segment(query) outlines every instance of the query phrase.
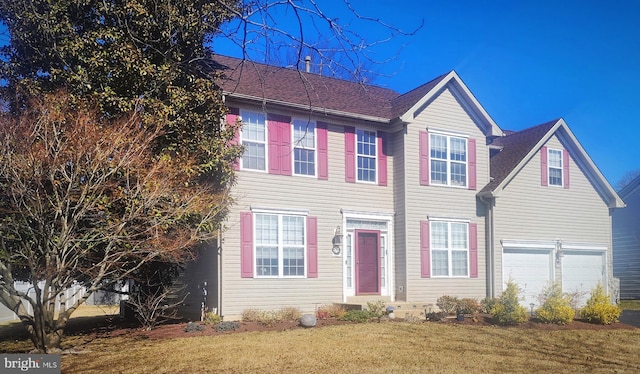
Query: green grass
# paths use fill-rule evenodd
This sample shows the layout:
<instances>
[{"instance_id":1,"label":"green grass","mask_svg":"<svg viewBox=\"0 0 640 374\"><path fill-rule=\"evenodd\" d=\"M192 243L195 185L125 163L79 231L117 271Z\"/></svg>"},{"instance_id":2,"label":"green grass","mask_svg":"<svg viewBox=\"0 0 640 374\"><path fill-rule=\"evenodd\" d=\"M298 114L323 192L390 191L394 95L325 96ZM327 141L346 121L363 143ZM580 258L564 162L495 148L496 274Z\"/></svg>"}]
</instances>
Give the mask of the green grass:
<instances>
[{"instance_id":1,"label":"green grass","mask_svg":"<svg viewBox=\"0 0 640 374\"><path fill-rule=\"evenodd\" d=\"M640 310L640 300L621 300L619 306L624 310Z\"/></svg>"}]
</instances>

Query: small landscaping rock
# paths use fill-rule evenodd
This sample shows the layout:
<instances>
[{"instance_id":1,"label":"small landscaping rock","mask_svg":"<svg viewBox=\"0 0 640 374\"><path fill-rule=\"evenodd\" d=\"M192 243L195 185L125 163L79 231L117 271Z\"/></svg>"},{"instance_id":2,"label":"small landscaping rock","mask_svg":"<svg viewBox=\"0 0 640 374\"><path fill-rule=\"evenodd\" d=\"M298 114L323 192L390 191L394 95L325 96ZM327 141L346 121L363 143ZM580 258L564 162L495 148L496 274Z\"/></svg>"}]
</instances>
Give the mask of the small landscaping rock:
<instances>
[{"instance_id":1,"label":"small landscaping rock","mask_svg":"<svg viewBox=\"0 0 640 374\"><path fill-rule=\"evenodd\" d=\"M309 328L311 327L315 327L317 323L317 321L316 317L312 314L304 314L300 319L300 325L303 327Z\"/></svg>"}]
</instances>

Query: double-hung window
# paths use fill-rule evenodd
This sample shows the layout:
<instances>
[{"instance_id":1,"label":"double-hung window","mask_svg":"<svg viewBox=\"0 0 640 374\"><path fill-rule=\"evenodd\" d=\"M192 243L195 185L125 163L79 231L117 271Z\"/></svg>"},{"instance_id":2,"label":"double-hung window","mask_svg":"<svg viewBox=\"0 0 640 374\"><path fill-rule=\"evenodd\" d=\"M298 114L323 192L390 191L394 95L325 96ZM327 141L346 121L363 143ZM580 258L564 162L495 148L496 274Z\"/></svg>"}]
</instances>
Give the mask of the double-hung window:
<instances>
[{"instance_id":1,"label":"double-hung window","mask_svg":"<svg viewBox=\"0 0 640 374\"><path fill-rule=\"evenodd\" d=\"M277 214L261 214L255 214L255 264L257 277L305 277L306 232L305 216Z\"/></svg>"},{"instance_id":2,"label":"double-hung window","mask_svg":"<svg viewBox=\"0 0 640 374\"><path fill-rule=\"evenodd\" d=\"M469 276L469 226L467 222L430 221L431 243L431 252L432 270L431 274L435 277L464 277Z\"/></svg>"},{"instance_id":3,"label":"double-hung window","mask_svg":"<svg viewBox=\"0 0 640 374\"><path fill-rule=\"evenodd\" d=\"M562 150L548 149L548 181L549 185L556 186L563 186L563 169Z\"/></svg>"},{"instance_id":4,"label":"double-hung window","mask_svg":"<svg viewBox=\"0 0 640 374\"><path fill-rule=\"evenodd\" d=\"M466 187L467 185L468 154L467 149L467 138L436 134L431 134L429 143L430 147L430 168L431 172L430 176L432 184L439 185Z\"/></svg>"},{"instance_id":5,"label":"double-hung window","mask_svg":"<svg viewBox=\"0 0 640 374\"><path fill-rule=\"evenodd\" d=\"M316 176L316 143L315 122L304 120L294 119L293 124L293 136L294 158L294 174L301 175Z\"/></svg>"},{"instance_id":6,"label":"double-hung window","mask_svg":"<svg viewBox=\"0 0 640 374\"><path fill-rule=\"evenodd\" d=\"M377 153L376 144L376 132L372 131L357 129L356 133L357 157L357 180L367 182L376 182L376 157Z\"/></svg>"},{"instance_id":7,"label":"double-hung window","mask_svg":"<svg viewBox=\"0 0 640 374\"><path fill-rule=\"evenodd\" d=\"M242 144L244 147L244 153L242 157L242 169L266 170L266 125L265 116L263 113L241 110L241 119L244 125L241 134Z\"/></svg>"}]
</instances>

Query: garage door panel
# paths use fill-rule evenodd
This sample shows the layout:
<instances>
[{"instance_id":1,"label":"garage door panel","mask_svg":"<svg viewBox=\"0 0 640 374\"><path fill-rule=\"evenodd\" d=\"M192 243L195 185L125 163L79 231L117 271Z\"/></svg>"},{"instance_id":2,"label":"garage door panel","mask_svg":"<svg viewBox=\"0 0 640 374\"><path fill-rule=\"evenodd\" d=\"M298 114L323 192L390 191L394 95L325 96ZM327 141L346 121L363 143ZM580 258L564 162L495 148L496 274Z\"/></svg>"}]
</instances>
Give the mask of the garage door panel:
<instances>
[{"instance_id":1,"label":"garage door panel","mask_svg":"<svg viewBox=\"0 0 640 374\"><path fill-rule=\"evenodd\" d=\"M549 282L553 277L551 255L551 251L529 250L524 249L518 250L503 250L503 289L506 282L511 278L517 284L521 291L521 298L520 303L529 309L531 302L537 307L539 303L538 298L543 288L547 286Z\"/></svg>"},{"instance_id":2,"label":"garage door panel","mask_svg":"<svg viewBox=\"0 0 640 374\"><path fill-rule=\"evenodd\" d=\"M564 252L562 255L562 284L563 292L571 293L578 292L584 295L581 299L578 306L583 306L590 295L591 290L600 283L605 287L605 265L603 252Z\"/></svg>"}]
</instances>

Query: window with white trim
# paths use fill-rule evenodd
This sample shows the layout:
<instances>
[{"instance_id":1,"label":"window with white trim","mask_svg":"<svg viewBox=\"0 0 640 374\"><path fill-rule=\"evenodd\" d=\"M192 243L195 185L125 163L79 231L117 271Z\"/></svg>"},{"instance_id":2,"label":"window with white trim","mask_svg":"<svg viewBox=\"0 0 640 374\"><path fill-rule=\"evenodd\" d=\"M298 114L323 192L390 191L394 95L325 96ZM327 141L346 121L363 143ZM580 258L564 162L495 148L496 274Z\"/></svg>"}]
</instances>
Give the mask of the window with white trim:
<instances>
[{"instance_id":1,"label":"window with white trim","mask_svg":"<svg viewBox=\"0 0 640 374\"><path fill-rule=\"evenodd\" d=\"M467 187L467 168L468 164L467 149L467 138L436 134L430 134L429 148L430 160L430 183L436 185Z\"/></svg>"},{"instance_id":2,"label":"window with white trim","mask_svg":"<svg viewBox=\"0 0 640 374\"><path fill-rule=\"evenodd\" d=\"M562 150L548 149L548 184L555 186L563 186L563 167Z\"/></svg>"},{"instance_id":3,"label":"window with white trim","mask_svg":"<svg viewBox=\"0 0 640 374\"><path fill-rule=\"evenodd\" d=\"M244 152L242 158L242 169L266 170L266 122L264 113L241 110L241 119L243 123L243 127L241 133L242 144L244 147Z\"/></svg>"},{"instance_id":4,"label":"window with white trim","mask_svg":"<svg viewBox=\"0 0 640 374\"><path fill-rule=\"evenodd\" d=\"M256 277L305 277L306 230L305 216L255 213L255 255Z\"/></svg>"},{"instance_id":5,"label":"window with white trim","mask_svg":"<svg viewBox=\"0 0 640 374\"><path fill-rule=\"evenodd\" d=\"M469 276L469 233L468 223L464 222L430 221L430 228L431 244L430 242L431 254L432 270L431 274L435 277L465 277Z\"/></svg>"},{"instance_id":6,"label":"window with white trim","mask_svg":"<svg viewBox=\"0 0 640 374\"><path fill-rule=\"evenodd\" d=\"M357 129L356 131L357 159L357 180L367 182L376 182L376 157L377 153L376 144L376 132L367 130Z\"/></svg>"},{"instance_id":7,"label":"window with white trim","mask_svg":"<svg viewBox=\"0 0 640 374\"><path fill-rule=\"evenodd\" d=\"M294 174L301 175L316 176L316 143L315 122L306 120L294 119L293 122L293 136L294 158Z\"/></svg>"}]
</instances>

